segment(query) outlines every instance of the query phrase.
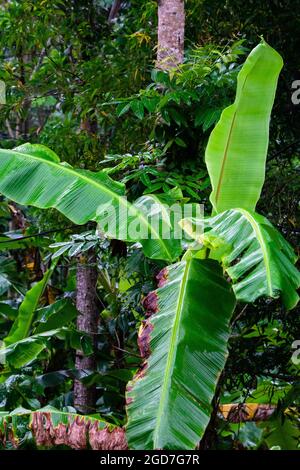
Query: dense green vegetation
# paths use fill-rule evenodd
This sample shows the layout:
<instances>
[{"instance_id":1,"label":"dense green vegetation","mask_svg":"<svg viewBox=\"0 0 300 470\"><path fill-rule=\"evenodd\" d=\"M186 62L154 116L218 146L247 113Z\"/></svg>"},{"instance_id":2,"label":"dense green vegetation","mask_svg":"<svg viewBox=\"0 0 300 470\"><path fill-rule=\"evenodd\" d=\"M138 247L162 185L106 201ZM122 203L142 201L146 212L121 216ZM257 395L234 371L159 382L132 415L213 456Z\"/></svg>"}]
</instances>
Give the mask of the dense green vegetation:
<instances>
[{"instance_id":1,"label":"dense green vegetation","mask_svg":"<svg viewBox=\"0 0 300 470\"><path fill-rule=\"evenodd\" d=\"M295 266L298 230L300 125L299 106L291 102L293 80L297 80L298 17L289 13L296 8L295 2L243 2L186 1L185 60L172 69L155 65L157 38L157 1L133 1L123 2L114 19L109 17L114 1L12 1L0 3L0 79L6 84L6 104L0 105L0 227L0 319L2 339L0 381L0 435L3 449L53 446L101 449L159 449L281 449L299 449L299 361L296 350L300 339L298 300L299 274ZM193 214L174 221L168 206L189 204ZM131 212L127 219L117 211L115 225L105 211L121 207ZM178 226L183 229L183 243L175 235ZM157 228L170 231L170 239L164 238ZM149 224L148 216L155 211L155 226ZM197 209L203 203L205 218ZM83 296L90 296L82 310Z\"/></svg>"}]
</instances>

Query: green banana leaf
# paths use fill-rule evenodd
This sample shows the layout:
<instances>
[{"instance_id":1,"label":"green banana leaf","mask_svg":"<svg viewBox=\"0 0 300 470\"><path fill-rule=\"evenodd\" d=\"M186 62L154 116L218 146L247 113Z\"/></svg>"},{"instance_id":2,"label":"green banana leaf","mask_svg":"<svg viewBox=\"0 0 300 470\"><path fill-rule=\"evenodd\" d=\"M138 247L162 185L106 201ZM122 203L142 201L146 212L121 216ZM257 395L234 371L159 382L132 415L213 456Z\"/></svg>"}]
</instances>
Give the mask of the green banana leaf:
<instances>
[{"instance_id":1,"label":"green banana leaf","mask_svg":"<svg viewBox=\"0 0 300 470\"><path fill-rule=\"evenodd\" d=\"M17 448L24 439L24 435L30 430L32 434L37 446L48 447L63 445L76 449L87 449L89 445L93 450L123 450L127 449L127 444L124 431L122 428L107 422L98 417L88 416L84 416L74 413L61 411L47 405L46 407L33 411L19 407L12 412L0 411L0 440L5 445L8 441L11 447Z\"/></svg>"},{"instance_id":2,"label":"green banana leaf","mask_svg":"<svg viewBox=\"0 0 300 470\"><path fill-rule=\"evenodd\" d=\"M272 225L266 218L256 213L247 211L243 209L233 209L204 220L196 220L186 219L181 222L182 227L192 236L195 224L204 224L206 230L201 241L211 250L210 257L220 260L233 283L233 288L237 299L246 302L253 302L258 298L264 296L276 298L281 295L287 310L295 307L299 299L296 289L300 286L300 275L294 264L297 259L292 247Z\"/></svg>"},{"instance_id":3,"label":"green banana leaf","mask_svg":"<svg viewBox=\"0 0 300 470\"><path fill-rule=\"evenodd\" d=\"M211 405L217 382L227 357L227 342L229 335L229 323L235 304L235 298L230 286L223 277L219 263L213 260L200 260L192 258L167 267L159 275L160 287L146 298L144 305L151 317L143 323L139 336L139 344L142 356L145 360L142 368L128 385L127 390L128 415L127 436L129 447L133 449L193 449L200 440L210 419Z\"/></svg>"},{"instance_id":4,"label":"green banana leaf","mask_svg":"<svg viewBox=\"0 0 300 470\"><path fill-rule=\"evenodd\" d=\"M30 290L28 290L19 308L18 315L14 322L8 335L4 340L5 344L11 344L23 339L27 337L34 317L34 314L38 306L40 300L43 294L55 267L57 262L55 259L50 268L46 272L41 280L34 285Z\"/></svg>"},{"instance_id":5,"label":"green banana leaf","mask_svg":"<svg viewBox=\"0 0 300 470\"><path fill-rule=\"evenodd\" d=\"M274 418L269 420L268 423L260 423L260 427L264 430L265 437L265 441L269 448L269 449L274 448L278 450L300 450L299 439L300 434L299 431L299 417L295 416L293 420L288 416L285 417L283 422L281 416L275 416Z\"/></svg>"},{"instance_id":6,"label":"green banana leaf","mask_svg":"<svg viewBox=\"0 0 300 470\"><path fill-rule=\"evenodd\" d=\"M96 221L101 229L107 236L131 242L141 242L147 257L174 261L182 252L180 240L172 240L171 235L168 239L162 237L154 224L149 222L150 206L158 212L155 216L158 223L168 230L171 221L165 217L167 212L164 206L160 205L157 198L150 196L144 196L132 205L125 197L125 186L112 180L105 172L93 172L86 170L75 169L65 163L61 163L58 156L48 148L38 144L32 145L27 143L13 150L0 149L0 192L9 198L21 204L30 205L41 208L56 208L73 222L77 224L84 224L90 221Z\"/></svg>"},{"instance_id":7,"label":"green banana leaf","mask_svg":"<svg viewBox=\"0 0 300 470\"><path fill-rule=\"evenodd\" d=\"M36 359L43 350L49 347L49 338L55 336L61 340L67 340L69 345L76 350L82 350L82 351L86 357L93 352L93 350L90 337L82 332L72 329L70 329L64 326L59 328L40 332L0 348L0 364L4 364L6 368L1 373L6 374L9 369L18 369L29 364Z\"/></svg>"},{"instance_id":8,"label":"green banana leaf","mask_svg":"<svg viewBox=\"0 0 300 470\"><path fill-rule=\"evenodd\" d=\"M56 329L33 335L15 342L7 346L0 349L0 363L12 369L18 369L29 364L38 357L38 356L47 346L49 338L55 336L61 337L62 331L64 329ZM3 373L7 372L4 369Z\"/></svg>"},{"instance_id":9,"label":"green banana leaf","mask_svg":"<svg viewBox=\"0 0 300 470\"><path fill-rule=\"evenodd\" d=\"M37 311L36 327L34 333L36 334L65 326L77 317L78 311L69 298L64 298L60 299L52 304L42 308Z\"/></svg>"},{"instance_id":10,"label":"green banana leaf","mask_svg":"<svg viewBox=\"0 0 300 470\"><path fill-rule=\"evenodd\" d=\"M215 212L220 212L237 207L243 208L247 210L254 210L263 186L265 175L265 167L268 145L270 115L274 100L278 77L283 64L282 57L263 40L260 44L254 48L246 60L238 76L237 88L235 102L224 110L219 121L209 137L205 158L209 173L213 190L210 198Z\"/></svg>"}]
</instances>

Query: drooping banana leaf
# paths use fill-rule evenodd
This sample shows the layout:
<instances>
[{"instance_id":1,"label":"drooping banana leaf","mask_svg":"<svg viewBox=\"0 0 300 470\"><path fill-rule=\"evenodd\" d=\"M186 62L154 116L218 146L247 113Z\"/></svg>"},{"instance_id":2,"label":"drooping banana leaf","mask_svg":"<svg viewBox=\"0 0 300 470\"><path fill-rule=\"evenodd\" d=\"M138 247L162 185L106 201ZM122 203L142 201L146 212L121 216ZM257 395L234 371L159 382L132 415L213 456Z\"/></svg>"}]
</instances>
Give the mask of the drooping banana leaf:
<instances>
[{"instance_id":1,"label":"drooping banana leaf","mask_svg":"<svg viewBox=\"0 0 300 470\"><path fill-rule=\"evenodd\" d=\"M71 301L67 298L62 298L52 304L42 308L37 311L36 327L34 333L36 334L65 326L77 317L78 313L76 308Z\"/></svg>"},{"instance_id":2,"label":"drooping banana leaf","mask_svg":"<svg viewBox=\"0 0 300 470\"><path fill-rule=\"evenodd\" d=\"M227 342L229 335L229 323L235 304L235 298L229 284L224 280L219 263L213 260L200 260L191 258L165 268L159 276L161 287L149 294L144 303L145 307L151 315L144 323L139 334L139 343L141 354L145 361L142 368L128 385L127 390L128 416L127 435L129 447L133 449L194 449L201 438L210 419L212 401L219 376L224 366L227 355Z\"/></svg>"},{"instance_id":3,"label":"drooping banana leaf","mask_svg":"<svg viewBox=\"0 0 300 470\"><path fill-rule=\"evenodd\" d=\"M19 308L18 315L14 322L8 335L4 340L5 344L11 344L23 339L27 337L34 317L34 314L51 276L56 265L57 260L52 263L51 267L47 270L42 279L38 282L29 290L27 292Z\"/></svg>"},{"instance_id":4,"label":"drooping banana leaf","mask_svg":"<svg viewBox=\"0 0 300 470\"><path fill-rule=\"evenodd\" d=\"M254 210L263 186L265 175L265 165L268 147L270 114L273 105L278 76L283 64L282 57L263 40L260 44L254 48L246 60L239 74L235 102L224 110L219 121L210 136L205 157L213 189L210 199L216 213L237 207L243 208L247 210Z\"/></svg>"},{"instance_id":5,"label":"drooping banana leaf","mask_svg":"<svg viewBox=\"0 0 300 470\"><path fill-rule=\"evenodd\" d=\"M51 330L45 332L30 336L21 340L15 342L7 346L0 349L0 363L11 369L18 369L29 364L36 359L41 352L47 347L48 341L50 337L56 336L60 337L62 329L57 329ZM3 372L5 373L5 369Z\"/></svg>"},{"instance_id":6,"label":"drooping banana leaf","mask_svg":"<svg viewBox=\"0 0 300 470\"><path fill-rule=\"evenodd\" d=\"M0 411L0 440L5 445L17 448L24 439L24 434L30 430L37 446L50 447L61 445L67 446L76 449L87 449L89 445L93 450L123 450L127 449L127 444L124 431L121 427L116 426L109 423L100 418L79 415L75 413L63 412L49 406L33 411L22 408L17 408L12 412Z\"/></svg>"},{"instance_id":7,"label":"drooping banana leaf","mask_svg":"<svg viewBox=\"0 0 300 470\"><path fill-rule=\"evenodd\" d=\"M90 337L79 331L66 327L62 327L54 329L40 332L0 348L0 364L3 364L7 367L1 373L6 374L8 370L14 369L18 369L29 364L37 358L42 351L49 347L49 339L54 336L61 340L67 340L69 345L76 350L81 350L87 356L92 353L93 350Z\"/></svg>"},{"instance_id":8,"label":"drooping banana leaf","mask_svg":"<svg viewBox=\"0 0 300 470\"><path fill-rule=\"evenodd\" d=\"M296 289L300 286L300 275L294 264L297 258L291 246L266 218L256 213L247 211L243 209L233 209L204 220L205 232L201 241L211 250L210 257L220 260L233 283L233 288L238 301L253 302L258 298L264 296L275 298L281 296L287 309L292 309L297 303L299 299ZM184 229L192 236L195 224L203 224L203 220L187 220L180 222Z\"/></svg>"},{"instance_id":9,"label":"drooping banana leaf","mask_svg":"<svg viewBox=\"0 0 300 470\"><path fill-rule=\"evenodd\" d=\"M156 217L164 227L168 226L169 220L164 218L166 211L162 206L159 212L159 201L151 196L145 196L131 205L125 197L125 186L112 180L105 172L93 172L86 170L75 169L67 164L61 163L58 156L48 148L41 145L25 144L13 150L0 149L0 192L9 198L21 204L30 205L41 208L55 208L76 224L84 224L89 221L96 221L107 236L131 242L141 242L144 248L145 254L151 258L173 261L181 254L181 247L180 240L164 239L157 230L155 224L149 222L149 205L159 213Z\"/></svg>"}]
</instances>

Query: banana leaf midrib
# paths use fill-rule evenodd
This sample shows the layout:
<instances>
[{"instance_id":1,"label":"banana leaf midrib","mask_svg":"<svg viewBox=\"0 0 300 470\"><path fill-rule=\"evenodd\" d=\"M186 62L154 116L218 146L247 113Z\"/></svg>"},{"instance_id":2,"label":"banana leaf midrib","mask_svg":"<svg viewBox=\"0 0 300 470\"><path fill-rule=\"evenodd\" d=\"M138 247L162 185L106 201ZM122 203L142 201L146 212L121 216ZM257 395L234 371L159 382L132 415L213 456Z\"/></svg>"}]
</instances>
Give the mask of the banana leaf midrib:
<instances>
[{"instance_id":1,"label":"banana leaf midrib","mask_svg":"<svg viewBox=\"0 0 300 470\"><path fill-rule=\"evenodd\" d=\"M68 173L79 179L83 180L104 192L110 195L112 199L117 199L124 208L127 208L130 204L130 209L133 209L138 218L142 221L144 226L153 234L153 239L156 239L166 252L168 259L172 260L173 258L171 254L163 240L149 222L142 212L137 209L134 205L124 200L123 196L113 192L106 186L99 183L92 178L88 178L87 176L73 168L69 166L63 166L63 170ZM12 155L12 157L20 156L20 158L29 159L57 168L61 169L62 167L61 163L59 163L39 157L17 151L0 149L0 158L1 154L6 155Z\"/></svg>"},{"instance_id":2,"label":"banana leaf midrib","mask_svg":"<svg viewBox=\"0 0 300 470\"><path fill-rule=\"evenodd\" d=\"M164 406L168 398L169 390L169 386L171 379L172 375L172 371L174 364L176 352L176 347L178 339L178 335L181 317L183 309L183 303L186 290L188 274L190 269L191 261L190 259L186 264L177 304L176 309L175 320L170 342L170 347L167 358L166 371L164 375L164 379L162 387L162 391L160 397L160 401L157 415L158 417L157 423L154 432L153 436L154 448L158 448L157 440L160 438L156 436L161 425L161 422L164 418Z\"/></svg>"}]
</instances>

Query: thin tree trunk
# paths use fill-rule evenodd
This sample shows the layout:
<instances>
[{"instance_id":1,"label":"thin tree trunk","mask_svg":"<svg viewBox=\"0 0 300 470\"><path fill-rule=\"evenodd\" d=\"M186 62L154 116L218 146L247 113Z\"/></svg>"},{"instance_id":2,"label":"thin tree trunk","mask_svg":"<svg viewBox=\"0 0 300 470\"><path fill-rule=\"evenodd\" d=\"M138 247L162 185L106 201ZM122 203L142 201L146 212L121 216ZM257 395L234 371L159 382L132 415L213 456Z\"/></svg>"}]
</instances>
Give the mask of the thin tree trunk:
<instances>
[{"instance_id":1,"label":"thin tree trunk","mask_svg":"<svg viewBox=\"0 0 300 470\"><path fill-rule=\"evenodd\" d=\"M92 370L96 370L96 359L95 355L96 347L96 334L98 330L99 315L97 305L97 294L96 289L98 274L96 261L97 261L95 250L91 249L88 253L83 256L79 257L77 268L77 282L76 305L79 314L77 320L77 329L89 335L92 339L94 353L89 356L85 356L79 349L76 353L75 369L79 370L83 369ZM87 387L79 380L74 380L74 405L81 413L86 414L95 411L96 397L96 386ZM96 120L86 118L81 120L80 127L80 131L85 131L91 135L97 132L97 124Z\"/></svg>"},{"instance_id":2,"label":"thin tree trunk","mask_svg":"<svg viewBox=\"0 0 300 470\"><path fill-rule=\"evenodd\" d=\"M18 113L16 124L16 139L21 138L25 140L29 138L28 137L30 126L30 114L31 100L27 95L23 101L22 110L22 116ZM21 46L18 58L20 70L20 81L24 87L26 84L26 65L32 57L28 56L27 54L23 54L23 50L22 46Z\"/></svg>"},{"instance_id":3,"label":"thin tree trunk","mask_svg":"<svg viewBox=\"0 0 300 470\"><path fill-rule=\"evenodd\" d=\"M167 70L175 67L183 61L184 53L184 40L185 18L184 0L158 0L158 41L157 62L156 66L161 69Z\"/></svg>"},{"instance_id":4,"label":"thin tree trunk","mask_svg":"<svg viewBox=\"0 0 300 470\"><path fill-rule=\"evenodd\" d=\"M118 16L119 11L121 7L121 0L114 0L114 2L110 10L109 17L108 16L108 21L111 22Z\"/></svg>"},{"instance_id":5,"label":"thin tree trunk","mask_svg":"<svg viewBox=\"0 0 300 470\"><path fill-rule=\"evenodd\" d=\"M96 289L97 281L96 254L93 252L79 259L77 266L77 283L76 306L79 313L77 320L77 329L91 336L93 346L95 351L99 315L98 314ZM74 406L82 413L87 414L95 411L96 391L95 386L88 387L79 380L75 380L74 385ZM96 361L95 354L86 357L79 349L76 353L76 361L75 366L77 370L87 369L88 370L96 370Z\"/></svg>"}]
</instances>

